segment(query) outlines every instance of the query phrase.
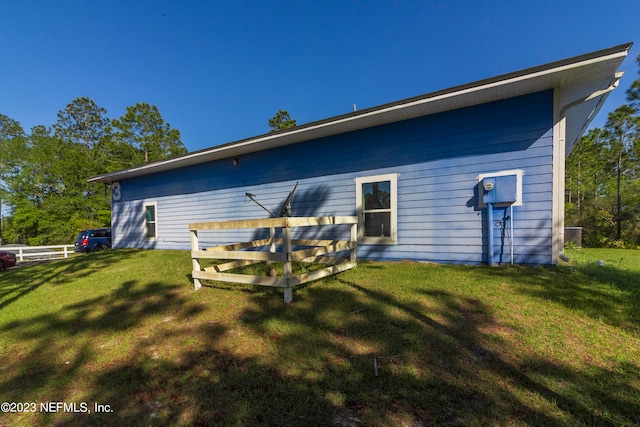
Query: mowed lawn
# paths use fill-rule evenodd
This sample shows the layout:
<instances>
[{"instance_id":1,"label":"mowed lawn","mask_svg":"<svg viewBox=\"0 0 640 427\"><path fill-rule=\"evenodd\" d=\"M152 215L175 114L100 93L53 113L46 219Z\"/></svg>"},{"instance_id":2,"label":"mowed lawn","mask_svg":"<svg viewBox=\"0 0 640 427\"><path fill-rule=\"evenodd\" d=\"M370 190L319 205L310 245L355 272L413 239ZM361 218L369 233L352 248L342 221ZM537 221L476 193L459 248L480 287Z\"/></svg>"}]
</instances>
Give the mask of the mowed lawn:
<instances>
[{"instance_id":1,"label":"mowed lawn","mask_svg":"<svg viewBox=\"0 0 640 427\"><path fill-rule=\"evenodd\" d=\"M640 425L640 251L582 249L567 252L572 261L557 267L480 267L436 265L411 262L361 262L357 268L295 290L293 304L284 305L281 290L241 285L211 284L194 293L190 280L189 252L113 250L27 267L10 269L0 275L0 400L16 412L0 413L0 426L55 425L215 425L230 426L283 425L388 426L457 425ZM603 259L606 266L596 266L596 259Z\"/></svg>"}]
</instances>

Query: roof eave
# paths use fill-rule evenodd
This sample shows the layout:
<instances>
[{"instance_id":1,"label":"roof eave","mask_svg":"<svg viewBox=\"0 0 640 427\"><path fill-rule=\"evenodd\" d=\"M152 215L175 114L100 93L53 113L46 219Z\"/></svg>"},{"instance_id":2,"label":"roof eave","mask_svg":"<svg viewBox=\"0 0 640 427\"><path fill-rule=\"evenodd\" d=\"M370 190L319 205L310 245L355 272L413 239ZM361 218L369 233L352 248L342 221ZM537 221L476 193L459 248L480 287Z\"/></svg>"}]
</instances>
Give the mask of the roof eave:
<instances>
[{"instance_id":1,"label":"roof eave","mask_svg":"<svg viewBox=\"0 0 640 427\"><path fill-rule=\"evenodd\" d=\"M626 56L632 44L628 43L599 51L551 63L410 98L310 123L286 130L262 135L194 152L175 158L160 161L137 167L93 177L88 181L106 183L193 165L225 158L230 158L249 153L339 134L465 107L559 87L572 81L589 75L589 70L603 64L608 65L605 76L610 68L615 72ZM603 105L599 101L597 111ZM608 85L609 79L601 85Z\"/></svg>"}]
</instances>

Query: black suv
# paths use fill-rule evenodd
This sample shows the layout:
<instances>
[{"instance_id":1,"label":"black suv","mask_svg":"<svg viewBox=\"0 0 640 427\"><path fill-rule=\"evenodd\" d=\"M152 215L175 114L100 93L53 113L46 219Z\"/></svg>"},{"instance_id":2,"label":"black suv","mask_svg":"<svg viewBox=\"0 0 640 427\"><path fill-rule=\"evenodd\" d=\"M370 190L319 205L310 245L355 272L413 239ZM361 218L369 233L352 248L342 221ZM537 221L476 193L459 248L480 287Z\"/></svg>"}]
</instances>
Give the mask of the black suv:
<instances>
[{"instance_id":1,"label":"black suv","mask_svg":"<svg viewBox=\"0 0 640 427\"><path fill-rule=\"evenodd\" d=\"M100 229L83 230L79 232L74 245L74 251L84 253L107 249L111 248L111 228L102 228Z\"/></svg>"}]
</instances>

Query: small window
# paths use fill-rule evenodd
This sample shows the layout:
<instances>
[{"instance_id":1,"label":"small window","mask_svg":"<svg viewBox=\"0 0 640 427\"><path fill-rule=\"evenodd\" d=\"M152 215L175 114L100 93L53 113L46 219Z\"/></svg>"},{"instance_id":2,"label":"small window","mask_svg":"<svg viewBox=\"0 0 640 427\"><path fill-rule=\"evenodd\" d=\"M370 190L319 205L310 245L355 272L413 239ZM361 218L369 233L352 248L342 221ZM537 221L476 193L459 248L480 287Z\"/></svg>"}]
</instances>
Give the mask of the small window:
<instances>
[{"instance_id":1,"label":"small window","mask_svg":"<svg viewBox=\"0 0 640 427\"><path fill-rule=\"evenodd\" d=\"M147 239L155 239L157 236L157 230L156 207L156 203L152 204L147 204L144 206L145 214L145 235Z\"/></svg>"},{"instance_id":2,"label":"small window","mask_svg":"<svg viewBox=\"0 0 640 427\"><path fill-rule=\"evenodd\" d=\"M359 242L366 244L397 244L397 174L387 174L356 179L356 211L359 218Z\"/></svg>"}]
</instances>

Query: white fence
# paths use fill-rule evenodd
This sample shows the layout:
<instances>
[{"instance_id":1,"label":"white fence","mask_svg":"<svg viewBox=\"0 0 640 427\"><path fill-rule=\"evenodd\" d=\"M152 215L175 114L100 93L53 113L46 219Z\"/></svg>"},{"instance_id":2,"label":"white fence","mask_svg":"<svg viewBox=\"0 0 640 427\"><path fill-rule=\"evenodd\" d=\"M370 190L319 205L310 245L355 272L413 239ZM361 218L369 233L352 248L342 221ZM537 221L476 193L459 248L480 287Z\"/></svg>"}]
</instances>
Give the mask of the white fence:
<instances>
[{"instance_id":1,"label":"white fence","mask_svg":"<svg viewBox=\"0 0 640 427\"><path fill-rule=\"evenodd\" d=\"M12 247L4 247L0 248L5 251L15 253L18 261L25 261L25 259L43 259L62 258L66 258L74 252L74 245L56 245L52 246L34 246Z\"/></svg>"}]
</instances>

